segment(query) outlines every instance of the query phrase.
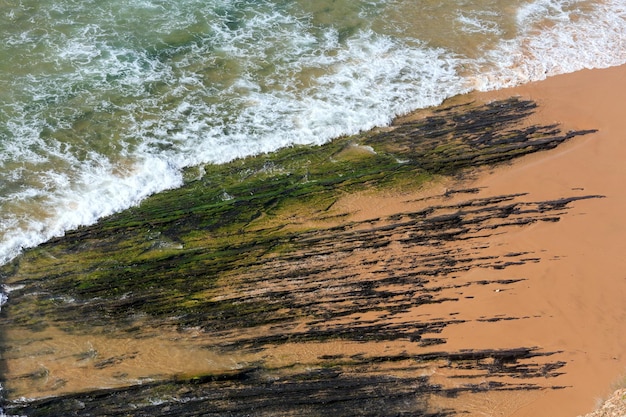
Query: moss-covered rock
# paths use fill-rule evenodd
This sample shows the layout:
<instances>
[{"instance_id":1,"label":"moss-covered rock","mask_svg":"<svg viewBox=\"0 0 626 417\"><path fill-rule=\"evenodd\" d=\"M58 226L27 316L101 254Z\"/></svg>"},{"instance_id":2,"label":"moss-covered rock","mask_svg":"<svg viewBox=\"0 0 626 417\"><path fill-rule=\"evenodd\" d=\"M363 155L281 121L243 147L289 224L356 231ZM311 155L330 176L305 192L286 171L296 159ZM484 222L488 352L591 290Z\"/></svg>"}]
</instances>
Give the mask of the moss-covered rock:
<instances>
[{"instance_id":1,"label":"moss-covered rock","mask_svg":"<svg viewBox=\"0 0 626 417\"><path fill-rule=\"evenodd\" d=\"M1 312L0 328L20 329L35 334L51 326L72 334L145 335L147 329L171 328L194 329L216 335L209 349L250 352L286 343L321 343L333 340L356 342L408 340L422 347L446 343L433 335L456 320L442 320L425 323L359 320L359 314L398 315L420 305L452 301L430 285L430 278L476 267L504 268L511 264L537 261L521 252L504 259L483 259L469 252L450 253L442 248L442 242L464 239L508 225L557 220L562 210L578 198L524 204L511 196L469 200L466 205L439 206L360 223L343 221L333 207L342 196L359 191L391 188L416 189L436 176L458 174L469 168L506 161L522 155L554 147L572 137L590 132L561 133L557 126L524 126L524 121L535 109L534 102L512 99L483 105L469 104L436 109L431 116L351 137L340 138L323 146L294 146L274 153L241 159L222 165L210 165L188 169L185 186L149 197L142 204L34 248L0 269L1 281L12 289L9 302ZM283 393L299 387L309 393L301 407L315 415L332 399L360 386L362 406L377 388L382 402L372 405L373 416L386 408L382 399L398 392L398 407L420 389L436 390L421 378L397 379L381 369L356 371L364 366L359 358L334 357L310 365L317 370L337 369L341 377L309 374L293 379L290 371L273 374L261 363L254 371L274 375L250 380L242 385L216 388L215 379L227 378L226 374L198 376L204 383L187 380L155 384L171 398L178 398L172 392L201 390L193 398L206 398L206 392L219 388L245 397L254 391L266 408L281 413L260 399L266 390ZM35 415L124 415L128 412L108 391L46 400L37 405L38 413L29 405L23 406ZM341 260L362 251L376 251L391 245L432 248L402 260L372 261L367 274L344 268ZM137 402L152 389L150 385L123 390ZM207 405L193 401L176 415L197 415ZM275 378L276 387L263 385L264 378ZM416 388L406 392L397 388L408 383ZM12 375L5 376L10 399ZM10 340L3 341L5 351L13 349ZM431 360L450 360L449 355L439 355ZM328 386L336 386L339 391L332 396ZM145 413L158 412L146 404ZM388 360L408 361L403 355ZM172 410L176 399L162 409ZM22 405L9 404L19 412Z\"/></svg>"}]
</instances>

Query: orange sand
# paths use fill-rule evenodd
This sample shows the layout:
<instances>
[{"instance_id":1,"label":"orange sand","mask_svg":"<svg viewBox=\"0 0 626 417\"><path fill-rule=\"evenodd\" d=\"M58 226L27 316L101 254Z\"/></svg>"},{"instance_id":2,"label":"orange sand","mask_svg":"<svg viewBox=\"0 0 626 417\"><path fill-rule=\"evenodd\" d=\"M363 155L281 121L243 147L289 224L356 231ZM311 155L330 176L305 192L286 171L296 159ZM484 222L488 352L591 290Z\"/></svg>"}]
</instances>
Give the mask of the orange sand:
<instances>
[{"instance_id":1,"label":"orange sand","mask_svg":"<svg viewBox=\"0 0 626 417\"><path fill-rule=\"evenodd\" d=\"M540 346L547 351L562 351L567 364L557 383L569 388L538 393L514 410L500 414L515 417L558 416L576 416L593 410L599 399L607 397L626 372L626 66L602 70L586 70L511 89L473 95L478 101L519 96L537 101L540 109L534 118L537 123L558 123L570 129L599 129L598 133L577 139L552 151L532 155L489 173L483 173L473 185L483 189L477 197L526 192L528 201L578 195L604 194L604 199L577 203L574 208L557 223L542 223L491 238L491 246L511 251L530 250L552 260L518 267L515 274L529 279L526 284L516 287L515 293L493 293L476 303L467 302L460 316L477 315L492 316L499 314L534 317L533 319L504 322L500 325L476 326L469 335L466 328L450 326L441 335L447 339L447 349L485 347L506 341L512 345ZM476 271L485 279L499 272Z\"/></svg>"},{"instance_id":2,"label":"orange sand","mask_svg":"<svg viewBox=\"0 0 626 417\"><path fill-rule=\"evenodd\" d=\"M558 352L558 359L567 363L562 374L551 383L565 388L520 393L492 392L487 395L467 395L470 405L464 408L471 416L548 417L571 417L591 411L616 388L626 373L626 218L626 112L626 66L602 70L588 70L514 88L492 92L471 94L470 98L482 102L517 96L534 100L539 104L538 112L530 118L531 123L560 125L571 130L599 129L598 133L577 138L554 150L525 157L509 165L485 170L463 184L440 183L417 195L352 195L337 204L337 209L352 212L351 220L362 220L403 212L410 206L415 209L415 199L442 193L445 187L479 187L482 191L471 198L477 198L517 193L529 193L518 200L529 202L575 196L602 195L606 198L578 202L558 223L542 222L491 236L482 256L525 251L540 255L543 261L500 270L474 269L454 279L457 283L481 279L526 278L525 282L509 291L487 288L474 290L474 298L461 300L452 307L457 318L468 320L466 324L446 327L440 336L446 339L445 350L503 348L521 346L536 346L547 352ZM450 314L450 304L420 306L419 314L425 317L444 317ZM485 324L476 320L482 317L500 316L525 317L525 319ZM439 406L456 408L463 399L442 400ZM453 198L463 200L467 195Z\"/></svg>"},{"instance_id":3,"label":"orange sand","mask_svg":"<svg viewBox=\"0 0 626 417\"><path fill-rule=\"evenodd\" d=\"M541 315L541 320L509 322L505 333L485 334L484 337L523 339L530 325L537 340L531 341L547 350L564 350L568 364L560 383L572 387L540 396L511 416L572 416L593 410L598 398L606 397L626 370L626 215L626 113L626 66L606 70L584 71L517 88L482 95L492 98L520 95L538 101L540 110L536 117L543 122L557 122L574 129L598 128L598 133L575 141L547 154L537 154L498 171L496 175L484 175L475 185L485 187L484 194L530 192L528 198L541 199L575 194L600 194L607 197L592 203L582 202L558 223L542 224L521 230L516 236L502 236L501 244L513 247L520 244L527 248L555 254L561 257L555 262L525 265L525 274L533 280L514 297L494 297L480 309L512 312L518 310ZM495 329L483 326L485 332Z\"/></svg>"}]
</instances>

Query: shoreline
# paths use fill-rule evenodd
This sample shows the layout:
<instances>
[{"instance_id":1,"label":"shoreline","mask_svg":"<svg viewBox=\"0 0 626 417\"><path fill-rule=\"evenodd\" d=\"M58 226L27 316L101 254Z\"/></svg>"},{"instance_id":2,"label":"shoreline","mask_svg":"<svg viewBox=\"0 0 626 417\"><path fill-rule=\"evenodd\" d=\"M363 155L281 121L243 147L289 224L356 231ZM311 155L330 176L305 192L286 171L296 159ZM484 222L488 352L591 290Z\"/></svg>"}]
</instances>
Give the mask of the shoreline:
<instances>
[{"instance_id":1,"label":"shoreline","mask_svg":"<svg viewBox=\"0 0 626 417\"><path fill-rule=\"evenodd\" d=\"M208 366L203 372L219 374L201 383L238 379L292 383L292 379L318 382L330 372L333 380L364 387L362 402L371 388L358 375L364 372L389 393L399 390L410 399L406 386L426 384L422 390L441 390L417 405L432 413L460 410L475 415L488 412L514 417L545 415L571 417L591 411L597 398L610 394L610 385L626 371L625 307L626 287L620 249L626 227L619 208L626 207L626 192L620 191L626 145L620 143L620 132L626 129L619 112L626 71L626 66L559 76L512 89L463 96L479 103L519 96L540 104L522 127L560 124L563 129L600 131L573 138L550 151L534 153L499 166L465 172L466 178L433 183L421 189L387 188L376 171L358 178L366 187L343 184L338 198L314 187L306 203L285 207L272 196L250 220L211 237L230 265L237 265L240 256L261 257L225 275L218 289L213 283L187 299L177 286L175 296L185 300L175 307L155 305L147 314L131 298L148 288L121 281L113 293L103 292L96 284L101 271L128 271L144 265L155 274L172 264L175 271L165 279L196 278L194 270L181 269L177 259L210 247L211 242L195 233L195 217L189 220L190 236L180 236L180 221L173 217L176 228L157 229L168 221L167 204L145 226L151 237L121 245L122 260L91 265L88 258L111 246L110 229L124 238L142 227L143 220L125 220L122 214L103 221L105 229L86 227L29 252L2 272L18 284L38 288L36 263L52 268L77 263L78 278L61 277L51 288L60 293L37 303L55 314L74 307L72 297L86 296L84 313L96 324L96 330L73 327L62 318L39 317L33 322L10 321L30 302L28 290L15 290L23 305L8 303L3 324L16 326L3 333L4 371L11 371L13 386L47 393L78 393L99 387L84 385L90 378L117 389L138 380L193 379L194 366ZM203 302L201 296L220 306L215 321L193 316L188 323L152 322L149 315L169 310L186 312ZM331 151L331 163L367 167L371 158L384 158L364 144ZM266 235L270 250L258 252L263 241L244 242L248 233ZM257 186L274 187L265 162ZM156 366L174 353L179 363ZM129 317L116 318L121 307L129 308ZM94 278L83 279L81 270L95 271ZM29 352L33 339L44 344ZM435 148L448 156L448 144ZM207 257L189 260L210 265ZM184 360L192 351L197 364ZM96 306L103 317L87 312ZM221 326L218 317L232 317ZM183 280L181 289L196 284ZM110 306L100 299L113 296ZM286 241L279 234L291 229ZM109 329L107 319L120 328ZM304 186L311 187L306 172Z\"/></svg>"}]
</instances>

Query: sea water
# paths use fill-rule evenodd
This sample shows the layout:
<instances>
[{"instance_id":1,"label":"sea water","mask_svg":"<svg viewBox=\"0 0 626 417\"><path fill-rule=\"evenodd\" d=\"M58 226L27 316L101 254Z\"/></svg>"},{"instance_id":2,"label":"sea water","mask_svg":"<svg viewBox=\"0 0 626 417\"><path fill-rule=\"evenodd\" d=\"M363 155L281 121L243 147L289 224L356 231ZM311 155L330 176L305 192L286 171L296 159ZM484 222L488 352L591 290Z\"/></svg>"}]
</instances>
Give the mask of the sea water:
<instances>
[{"instance_id":1,"label":"sea water","mask_svg":"<svg viewBox=\"0 0 626 417\"><path fill-rule=\"evenodd\" d=\"M135 204L154 192L182 185L182 169L198 164L218 163L295 144L315 144L389 123L395 115L440 103L447 97L472 90L498 89L580 69L618 65L626 63L626 2L620 0L122 0L0 0L0 264L14 258L21 250Z\"/></svg>"}]
</instances>

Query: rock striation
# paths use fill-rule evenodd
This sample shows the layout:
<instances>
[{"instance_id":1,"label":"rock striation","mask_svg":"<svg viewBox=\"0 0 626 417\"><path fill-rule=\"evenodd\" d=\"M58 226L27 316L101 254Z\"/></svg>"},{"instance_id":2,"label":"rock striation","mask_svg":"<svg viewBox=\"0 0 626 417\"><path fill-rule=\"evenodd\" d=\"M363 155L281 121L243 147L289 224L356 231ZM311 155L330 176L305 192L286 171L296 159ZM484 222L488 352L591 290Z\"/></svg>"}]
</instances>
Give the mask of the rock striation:
<instances>
[{"instance_id":1,"label":"rock striation","mask_svg":"<svg viewBox=\"0 0 626 417\"><path fill-rule=\"evenodd\" d=\"M1 282L11 291L9 301L0 314L4 408L9 413L33 416L176 415L399 415L450 416L470 413L463 408L476 396L564 389L557 378L568 370L558 352L531 345L510 346L504 341L484 349L453 348L442 334L451 328L485 326L531 318L527 316L503 315L467 317L458 313L460 301L515 291L530 278L509 272L516 266L547 262L542 253L529 251L484 252L498 234L538 224L559 222L577 204L596 201L603 196L577 193L538 200L523 193L481 197L471 188L455 188L428 198L404 201L404 208L394 213L359 219L338 206L344 196L371 190L416 190L424 182L443 175L462 175L469 168L506 162L520 156L558 146L569 139L592 131L562 132L559 126L528 125L527 120L537 106L531 101L512 99L482 105L470 104L440 108L425 118L396 124L388 129L340 139L322 147L297 147L220 166L204 166L202 175L189 171L187 186L154 196L140 205L35 248L0 269ZM502 271L498 278L483 276L484 271ZM177 360L172 352L183 352Z\"/></svg>"}]
</instances>

